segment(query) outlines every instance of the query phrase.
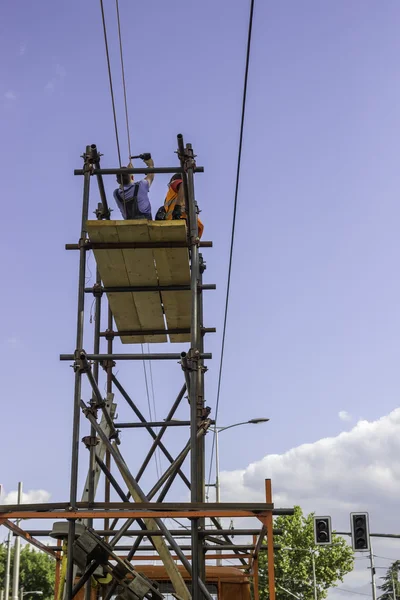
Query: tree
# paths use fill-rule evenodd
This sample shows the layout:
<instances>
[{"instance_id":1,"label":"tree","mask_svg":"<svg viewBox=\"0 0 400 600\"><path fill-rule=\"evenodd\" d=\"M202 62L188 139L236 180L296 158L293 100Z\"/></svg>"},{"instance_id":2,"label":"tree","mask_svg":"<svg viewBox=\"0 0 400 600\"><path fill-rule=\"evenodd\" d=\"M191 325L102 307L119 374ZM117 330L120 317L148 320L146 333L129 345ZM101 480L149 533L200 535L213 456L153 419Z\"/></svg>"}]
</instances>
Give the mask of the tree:
<instances>
[{"instance_id":1,"label":"tree","mask_svg":"<svg viewBox=\"0 0 400 600\"><path fill-rule=\"evenodd\" d=\"M329 588L335 586L349 572L353 569L354 562L353 551L347 544L345 539L333 533L331 546L316 546L314 542L313 521L313 513L305 517L300 507L296 506L294 510L294 516L281 516L276 519L274 526L283 530L283 534L275 537L275 543L281 545L281 549L275 551L275 572L276 594L278 600L293 600L292 593L305 600L314 600L313 569L313 555L315 562L315 575L318 600L326 598ZM264 600L268 598L268 581L267 556L266 552L261 552L259 556L259 581L260 599Z\"/></svg>"},{"instance_id":2,"label":"tree","mask_svg":"<svg viewBox=\"0 0 400 600\"><path fill-rule=\"evenodd\" d=\"M28 544L21 548L20 563L20 588L24 587L25 591L34 590L43 592L43 596L40 597L44 600L52 599L54 595L55 579L55 561L48 555L39 551L36 551ZM7 551L7 545L4 543L0 543L0 589L4 589L4 585ZM12 548L11 557L11 563L10 576L12 580L14 552ZM35 600L35 598L27 596L27 600Z\"/></svg>"},{"instance_id":3,"label":"tree","mask_svg":"<svg viewBox=\"0 0 400 600\"><path fill-rule=\"evenodd\" d=\"M398 560L392 563L389 567L387 571L385 576L381 578L383 580L383 584L379 586L379 589L383 591L378 600L395 600L400 598L400 590L399 577L400 561Z\"/></svg>"}]
</instances>

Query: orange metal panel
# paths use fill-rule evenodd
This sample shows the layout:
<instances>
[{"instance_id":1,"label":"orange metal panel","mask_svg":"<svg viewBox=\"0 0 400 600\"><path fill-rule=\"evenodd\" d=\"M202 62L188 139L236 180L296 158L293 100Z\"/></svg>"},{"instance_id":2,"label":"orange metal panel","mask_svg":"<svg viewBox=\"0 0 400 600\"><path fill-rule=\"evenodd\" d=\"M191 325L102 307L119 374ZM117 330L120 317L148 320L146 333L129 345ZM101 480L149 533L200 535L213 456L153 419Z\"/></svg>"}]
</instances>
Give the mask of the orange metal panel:
<instances>
[{"instance_id":1,"label":"orange metal panel","mask_svg":"<svg viewBox=\"0 0 400 600\"><path fill-rule=\"evenodd\" d=\"M219 600L251 600L250 586L249 583L231 583L221 582L221 594Z\"/></svg>"}]
</instances>

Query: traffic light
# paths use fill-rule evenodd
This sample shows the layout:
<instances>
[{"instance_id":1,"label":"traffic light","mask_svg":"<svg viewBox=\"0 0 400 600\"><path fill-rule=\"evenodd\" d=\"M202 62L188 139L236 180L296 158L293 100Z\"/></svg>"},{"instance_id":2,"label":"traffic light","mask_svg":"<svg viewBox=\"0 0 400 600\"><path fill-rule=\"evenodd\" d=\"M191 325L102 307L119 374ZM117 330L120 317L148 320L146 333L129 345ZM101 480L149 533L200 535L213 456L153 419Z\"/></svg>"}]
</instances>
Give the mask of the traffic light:
<instances>
[{"instance_id":1,"label":"traffic light","mask_svg":"<svg viewBox=\"0 0 400 600\"><path fill-rule=\"evenodd\" d=\"M315 517L314 515L314 542L318 545L322 545L331 544L332 540L331 516Z\"/></svg>"},{"instance_id":2,"label":"traffic light","mask_svg":"<svg viewBox=\"0 0 400 600\"><path fill-rule=\"evenodd\" d=\"M352 547L354 551L369 551L370 547L369 524L368 513L351 513L351 525L352 543Z\"/></svg>"}]
</instances>

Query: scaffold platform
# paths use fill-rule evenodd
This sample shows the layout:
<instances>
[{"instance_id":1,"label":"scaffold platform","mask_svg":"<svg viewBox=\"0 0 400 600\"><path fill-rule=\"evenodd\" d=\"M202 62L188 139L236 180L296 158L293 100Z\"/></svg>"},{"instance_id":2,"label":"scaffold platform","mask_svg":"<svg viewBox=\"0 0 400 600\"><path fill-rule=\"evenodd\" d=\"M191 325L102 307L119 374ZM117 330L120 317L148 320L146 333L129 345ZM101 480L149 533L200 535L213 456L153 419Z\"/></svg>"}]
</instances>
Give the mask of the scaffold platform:
<instances>
[{"instance_id":1,"label":"scaffold platform","mask_svg":"<svg viewBox=\"0 0 400 600\"><path fill-rule=\"evenodd\" d=\"M159 291L159 286L190 286L189 252L187 247L114 248L94 249L94 254L101 278L105 288L154 287L156 291L108 291L107 295L118 331L165 331L166 333L121 336L122 343L127 344L168 342L186 342L190 341L190 333L167 334L167 330L190 329L191 309L191 289L183 290ZM88 235L91 242L108 244L137 242L142 243L185 243L187 239L186 224L183 220L165 221L144 221L93 220L87 222Z\"/></svg>"}]
</instances>

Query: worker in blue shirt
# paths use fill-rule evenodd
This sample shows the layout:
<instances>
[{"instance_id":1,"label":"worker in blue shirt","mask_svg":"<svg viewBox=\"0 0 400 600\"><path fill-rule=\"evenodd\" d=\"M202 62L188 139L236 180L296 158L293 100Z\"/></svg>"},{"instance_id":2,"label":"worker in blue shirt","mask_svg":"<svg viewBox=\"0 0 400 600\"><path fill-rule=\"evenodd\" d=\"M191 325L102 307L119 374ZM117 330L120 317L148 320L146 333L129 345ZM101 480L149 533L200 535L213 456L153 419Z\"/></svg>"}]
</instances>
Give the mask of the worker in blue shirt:
<instances>
[{"instance_id":1,"label":"worker in blue shirt","mask_svg":"<svg viewBox=\"0 0 400 600\"><path fill-rule=\"evenodd\" d=\"M124 219L129 220L143 219L152 220L151 207L149 196L149 190L154 178L154 174L149 174L143 179L134 183L134 176L127 173L121 173L117 175L117 182L121 185L114 192L114 197ZM151 168L155 166L150 154L143 154L141 157L147 166Z\"/></svg>"}]
</instances>

